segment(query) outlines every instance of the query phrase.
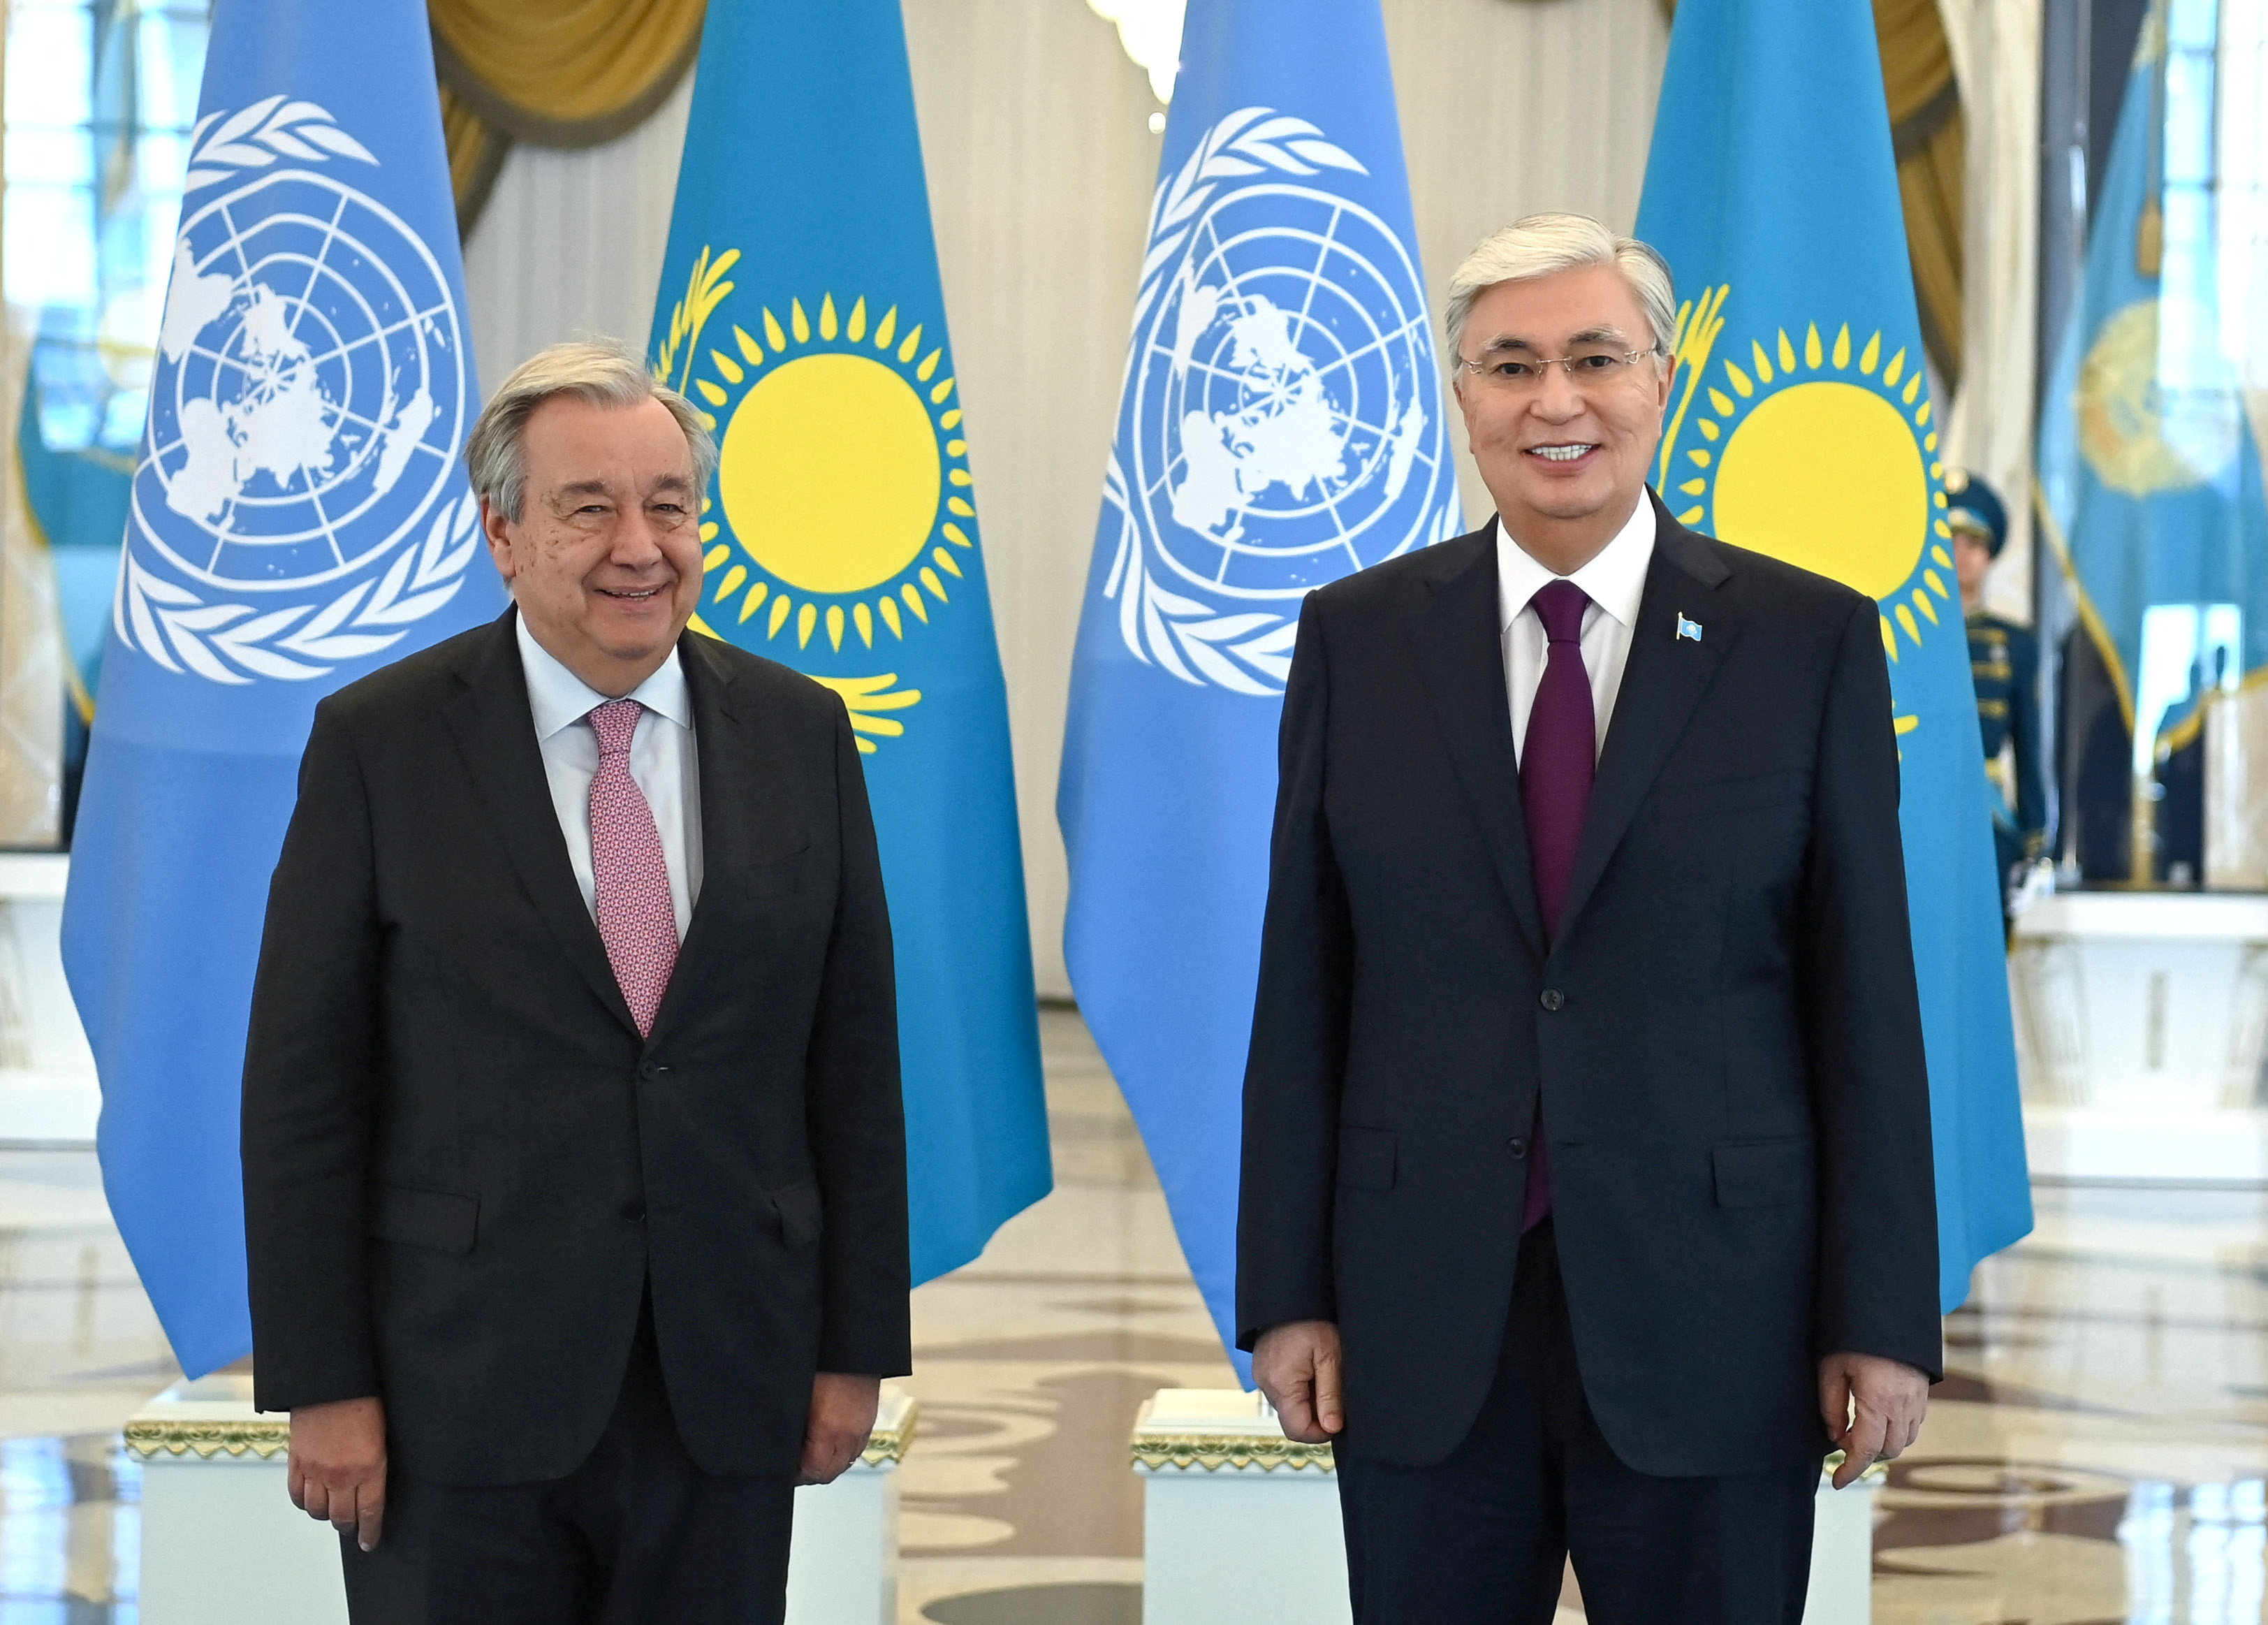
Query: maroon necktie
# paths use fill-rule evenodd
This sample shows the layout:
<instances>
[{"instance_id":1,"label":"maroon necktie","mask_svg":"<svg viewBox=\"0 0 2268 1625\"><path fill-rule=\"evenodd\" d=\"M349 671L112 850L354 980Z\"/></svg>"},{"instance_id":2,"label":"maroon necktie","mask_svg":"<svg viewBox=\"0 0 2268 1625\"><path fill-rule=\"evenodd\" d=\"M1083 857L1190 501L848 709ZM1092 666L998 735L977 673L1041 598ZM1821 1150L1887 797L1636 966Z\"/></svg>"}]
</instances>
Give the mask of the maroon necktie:
<instances>
[{"instance_id":1,"label":"maroon necktie","mask_svg":"<svg viewBox=\"0 0 2268 1625\"><path fill-rule=\"evenodd\" d=\"M1572 581L1557 579L1539 590L1530 602L1547 634L1549 654L1530 711L1520 764L1521 792L1536 897L1548 937L1556 938L1593 787L1596 757L1596 727L1590 680L1583 662L1580 641L1585 612L1592 601ZM1531 1141L1531 1164L1522 1219L1523 1234L1549 1214L1552 1200L1540 1097Z\"/></svg>"}]
</instances>

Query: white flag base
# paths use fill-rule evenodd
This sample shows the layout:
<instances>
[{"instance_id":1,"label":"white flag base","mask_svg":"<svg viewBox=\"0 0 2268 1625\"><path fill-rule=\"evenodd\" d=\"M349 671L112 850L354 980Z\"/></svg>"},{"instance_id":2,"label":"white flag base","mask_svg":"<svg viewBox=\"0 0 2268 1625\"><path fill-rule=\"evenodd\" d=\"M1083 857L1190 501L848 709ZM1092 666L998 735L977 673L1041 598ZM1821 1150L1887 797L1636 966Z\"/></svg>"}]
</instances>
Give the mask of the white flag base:
<instances>
[{"instance_id":1,"label":"white flag base","mask_svg":"<svg viewBox=\"0 0 2268 1625\"><path fill-rule=\"evenodd\" d=\"M170 1387L129 1420L126 1444L144 1468L139 1607L142 1625L344 1625L347 1617L337 1538L328 1525L311 1520L291 1504L286 1488L288 1417L253 1411L250 1378L223 1374ZM902 1390L885 1388L874 1440L861 1460L833 1484L798 1490L789 1580L788 1625L896 1625L896 1468L917 1418L915 1400Z\"/></svg>"},{"instance_id":2,"label":"white flag base","mask_svg":"<svg viewBox=\"0 0 2268 1625\"><path fill-rule=\"evenodd\" d=\"M1143 1405L1130 1438L1133 1466L1145 1487L1144 1625L1245 1625L1263 1618L1333 1625L1351 1621L1343 1532L1331 1449L1288 1442L1262 1395L1231 1390L1162 1390ZM1874 1500L1883 1474L1878 1466L1845 1491L1834 1491L1823 1473L1816 1503L1813 1557L1804 1625L1866 1625L1869 1620Z\"/></svg>"},{"instance_id":3,"label":"white flag base","mask_svg":"<svg viewBox=\"0 0 2268 1625\"><path fill-rule=\"evenodd\" d=\"M2010 964L2029 1168L2036 1178L2080 1181L2268 1184L2268 1112L2261 1111L2263 1047L2268 1047L2268 897L2250 895L2100 891L2044 896L2018 917Z\"/></svg>"}]
</instances>

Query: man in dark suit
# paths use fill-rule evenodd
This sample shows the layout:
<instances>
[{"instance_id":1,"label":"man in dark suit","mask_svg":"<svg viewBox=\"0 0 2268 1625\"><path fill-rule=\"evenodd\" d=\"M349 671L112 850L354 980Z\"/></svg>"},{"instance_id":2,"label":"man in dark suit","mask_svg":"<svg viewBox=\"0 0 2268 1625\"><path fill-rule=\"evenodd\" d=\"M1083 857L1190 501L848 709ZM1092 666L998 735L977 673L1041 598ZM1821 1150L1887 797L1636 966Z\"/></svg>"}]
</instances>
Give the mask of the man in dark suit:
<instances>
[{"instance_id":1,"label":"man in dark suit","mask_svg":"<svg viewBox=\"0 0 2268 1625\"><path fill-rule=\"evenodd\" d=\"M269 911L248 1041L242 1135L258 1406L291 1413L291 1493L341 1530L350 1610L362 1621L779 1621L794 1485L839 1474L866 1444L882 1377L909 1370L907 1202L889 927L862 770L841 700L799 674L685 631L702 587L698 513L718 454L695 412L625 351L556 345L504 380L467 444L489 546L515 601L504 617L348 686L319 706Z\"/></svg>"},{"instance_id":2,"label":"man in dark suit","mask_svg":"<svg viewBox=\"0 0 2268 1625\"><path fill-rule=\"evenodd\" d=\"M1897 823L1898 764L1875 604L1844 587L1679 527L1646 489L1671 386L1672 288L1658 255L1578 216L1527 218L1483 243L1454 279L1447 322L1470 444L1499 513L1488 528L1338 580L1307 599L1284 710L1278 809L1245 1108L1239 1337L1290 1436L1334 1443L1359 1625L1549 1622L1570 1554L1594 1625L1797 1621L1806 1592L1815 1488L1830 1441L1848 1452L1837 1484L1912 1442L1940 1355L1929 1112Z\"/></svg>"}]
</instances>

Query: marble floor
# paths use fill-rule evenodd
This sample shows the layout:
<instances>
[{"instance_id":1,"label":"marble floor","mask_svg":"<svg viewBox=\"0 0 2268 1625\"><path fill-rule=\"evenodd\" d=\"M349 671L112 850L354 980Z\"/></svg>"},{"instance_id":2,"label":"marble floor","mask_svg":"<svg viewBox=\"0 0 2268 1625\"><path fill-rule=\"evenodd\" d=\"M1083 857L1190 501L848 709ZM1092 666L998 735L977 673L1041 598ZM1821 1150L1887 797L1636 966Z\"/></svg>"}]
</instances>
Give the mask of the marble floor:
<instances>
[{"instance_id":1,"label":"marble floor","mask_svg":"<svg viewBox=\"0 0 2268 1625\"><path fill-rule=\"evenodd\" d=\"M2040 1187L2036 1234L1980 1270L1972 1304L1948 1321L1949 1372L1918 1448L1896 1466L1880 1500L1873 1598L1877 1625L2251 1625L2268 1612L2268 1191ZM1049 1009L1042 1018L1057 1190L1005 1228L979 1261L917 1291L913 1302L921 1429L903 1466L901 1625L1138 1625L1142 1503L1126 1451L1134 1407L1158 1386L1225 1386L1233 1381L1173 1238L1158 1186L1117 1090L1074 1013ZM125 1415L177 1373L107 1214L90 1155L0 1151L0 1625L123 1625L136 1619L138 1475L117 1444ZM1562 1625L1581 1618L1572 1587Z\"/></svg>"}]
</instances>

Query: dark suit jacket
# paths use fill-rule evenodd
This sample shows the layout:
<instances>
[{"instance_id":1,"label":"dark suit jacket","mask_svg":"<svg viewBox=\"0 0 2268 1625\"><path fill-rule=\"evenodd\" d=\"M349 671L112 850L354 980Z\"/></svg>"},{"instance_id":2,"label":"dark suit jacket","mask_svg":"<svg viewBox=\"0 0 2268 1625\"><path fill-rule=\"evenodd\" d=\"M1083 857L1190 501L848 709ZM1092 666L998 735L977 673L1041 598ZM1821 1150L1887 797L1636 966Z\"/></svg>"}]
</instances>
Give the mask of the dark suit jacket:
<instances>
[{"instance_id":1,"label":"dark suit jacket","mask_svg":"<svg viewBox=\"0 0 2268 1625\"><path fill-rule=\"evenodd\" d=\"M1507 706L1492 529L1345 577L1307 598L1282 721L1279 800L1245 1109L1238 1305L1241 1345L1281 1322L1334 1319L1344 1341L1345 1451L1407 1464L1438 1462L1462 1440L1491 1384L1509 1301L1538 1093L1547 1124L1557 1237L1585 1392L1616 1453L1638 1471L1671 1477L1755 1471L1821 1453L1815 1359L1836 1349L1881 1354L1936 1373L1940 1352L1929 1110L1897 822L1898 764L1876 605L1834 582L1684 529L1657 506L1658 538L1557 940L1546 942L1534 894ZM1675 636L1680 614L1703 627L1699 642Z\"/></svg>"},{"instance_id":2,"label":"dark suit jacket","mask_svg":"<svg viewBox=\"0 0 2268 1625\"><path fill-rule=\"evenodd\" d=\"M247 1046L242 1134L258 1406L271 1411L376 1393L387 1403L394 1465L438 1481L493 1484L563 1476L593 1449L615 1405L648 1282L662 1366L683 1443L710 1473L792 1473L817 1370L891 1375L909 1370L908 1214L890 933L863 773L840 698L787 668L692 633L679 644L697 737L704 876L685 942L650 1038L641 1041L575 883L541 764L510 614L372 675L320 705L301 767L299 798L272 884Z\"/></svg>"}]
</instances>

